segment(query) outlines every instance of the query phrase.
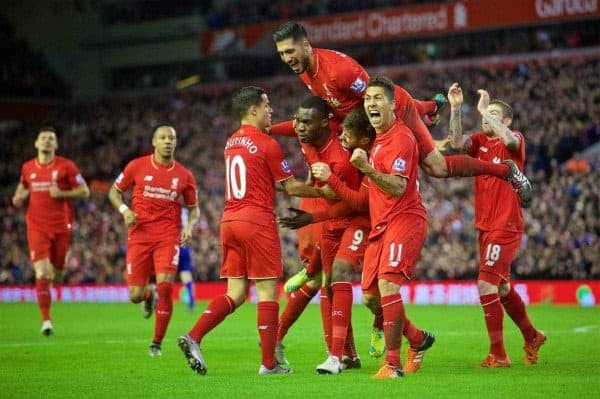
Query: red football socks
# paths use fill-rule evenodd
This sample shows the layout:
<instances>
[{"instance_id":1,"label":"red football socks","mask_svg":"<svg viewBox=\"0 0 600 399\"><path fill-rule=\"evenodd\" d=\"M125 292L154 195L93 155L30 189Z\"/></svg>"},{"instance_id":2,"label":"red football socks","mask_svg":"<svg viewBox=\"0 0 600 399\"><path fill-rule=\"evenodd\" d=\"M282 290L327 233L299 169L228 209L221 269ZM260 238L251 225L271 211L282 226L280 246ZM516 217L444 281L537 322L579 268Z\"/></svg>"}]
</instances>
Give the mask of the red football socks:
<instances>
[{"instance_id":1,"label":"red football socks","mask_svg":"<svg viewBox=\"0 0 600 399\"><path fill-rule=\"evenodd\" d=\"M277 335L277 342L282 342L289 329L296 321L310 302L314 296L318 293L319 289L312 289L305 283L298 291L290 293L288 296L288 302L280 317Z\"/></svg>"},{"instance_id":2,"label":"red football socks","mask_svg":"<svg viewBox=\"0 0 600 399\"><path fill-rule=\"evenodd\" d=\"M434 115L437 110L437 104L435 101L431 100L419 100L413 99L413 103L416 109L419 116L430 115Z\"/></svg>"},{"instance_id":3,"label":"red football socks","mask_svg":"<svg viewBox=\"0 0 600 399\"><path fill-rule=\"evenodd\" d=\"M273 369L276 365L274 354L275 353L276 341L278 326L278 318L279 304L275 301L264 301L258 303L257 326L260 338L262 357L262 364L269 369Z\"/></svg>"},{"instance_id":4,"label":"red football socks","mask_svg":"<svg viewBox=\"0 0 600 399\"><path fill-rule=\"evenodd\" d=\"M172 283L168 282L162 282L157 284L157 289L158 299L155 311L155 323L153 343L160 344L165 336L172 314L173 303L172 298Z\"/></svg>"},{"instance_id":5,"label":"red football socks","mask_svg":"<svg viewBox=\"0 0 600 399\"><path fill-rule=\"evenodd\" d=\"M320 295L320 306L322 321L325 343L326 341L327 350L330 354L331 350L331 340L332 322L332 318L331 316L332 312L332 308L327 288L321 288Z\"/></svg>"},{"instance_id":6,"label":"red football socks","mask_svg":"<svg viewBox=\"0 0 600 399\"><path fill-rule=\"evenodd\" d=\"M226 295L222 295L215 298L209 305L192 329L188 334L195 342L200 342L205 335L223 321L229 314L233 313L236 307L233 299Z\"/></svg>"},{"instance_id":7,"label":"red football socks","mask_svg":"<svg viewBox=\"0 0 600 399\"><path fill-rule=\"evenodd\" d=\"M505 359L507 356L503 341L503 309L500 300L499 295L496 293L480 296L480 302L483 309L485 322L490 342L490 353L501 359Z\"/></svg>"},{"instance_id":8,"label":"red football socks","mask_svg":"<svg viewBox=\"0 0 600 399\"><path fill-rule=\"evenodd\" d=\"M501 298L501 302L506 312L521 331L525 341L530 341L534 339L536 335L536 331L531 322L528 316L525 305L520 296L511 285L510 291L506 296Z\"/></svg>"},{"instance_id":9,"label":"red football socks","mask_svg":"<svg viewBox=\"0 0 600 399\"><path fill-rule=\"evenodd\" d=\"M405 317L404 322L403 331L403 335L406 336L412 349L417 349L422 344L425 337L423 331L415 327L413 323L409 319Z\"/></svg>"},{"instance_id":10,"label":"red football socks","mask_svg":"<svg viewBox=\"0 0 600 399\"><path fill-rule=\"evenodd\" d=\"M51 300L50 281L47 279L36 279L36 288L38 304L42 317L42 321L51 320L50 315Z\"/></svg>"},{"instance_id":11,"label":"red football socks","mask_svg":"<svg viewBox=\"0 0 600 399\"><path fill-rule=\"evenodd\" d=\"M506 164L500 163L498 164L477 159L467 155L453 155L444 157L447 165L447 177L469 177L483 175L490 175L505 179L510 175L510 169Z\"/></svg>"},{"instance_id":12,"label":"red football socks","mask_svg":"<svg viewBox=\"0 0 600 399\"><path fill-rule=\"evenodd\" d=\"M343 355L351 358L355 358L357 357L357 353L355 345L354 337L353 332L352 322L350 321L347 332Z\"/></svg>"},{"instance_id":13,"label":"red football socks","mask_svg":"<svg viewBox=\"0 0 600 399\"><path fill-rule=\"evenodd\" d=\"M400 363L400 349L401 345L404 320L406 317L401 295L397 294L383 296L381 299L384 317L384 329L385 341L387 349L386 362L387 363L397 368L401 368Z\"/></svg>"},{"instance_id":14,"label":"red football socks","mask_svg":"<svg viewBox=\"0 0 600 399\"><path fill-rule=\"evenodd\" d=\"M349 282L337 282L332 285L333 300L332 301L332 311L331 321L332 325L331 332L331 355L336 356L341 360L343 355L348 330L351 319L352 307L352 302L353 298L352 293L352 284Z\"/></svg>"}]
</instances>

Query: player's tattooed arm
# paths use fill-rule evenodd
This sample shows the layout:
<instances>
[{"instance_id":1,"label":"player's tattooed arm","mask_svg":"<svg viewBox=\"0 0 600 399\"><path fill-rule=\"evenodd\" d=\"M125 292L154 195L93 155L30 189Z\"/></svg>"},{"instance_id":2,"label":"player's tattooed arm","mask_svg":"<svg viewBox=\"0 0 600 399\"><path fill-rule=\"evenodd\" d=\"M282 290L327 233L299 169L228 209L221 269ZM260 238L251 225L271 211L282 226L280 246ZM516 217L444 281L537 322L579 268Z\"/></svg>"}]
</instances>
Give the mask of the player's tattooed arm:
<instances>
[{"instance_id":1,"label":"player's tattooed arm","mask_svg":"<svg viewBox=\"0 0 600 399\"><path fill-rule=\"evenodd\" d=\"M369 164L367 154L363 149L355 148L351 157L350 162L366 176L368 177L382 190L393 196L402 196L407 186L407 179L401 176L383 173L376 170Z\"/></svg>"},{"instance_id":2,"label":"player's tattooed arm","mask_svg":"<svg viewBox=\"0 0 600 399\"><path fill-rule=\"evenodd\" d=\"M447 97L451 106L449 126L449 133L448 138L452 149L456 151L465 152L469 150L471 145L471 141L469 137L463 135L463 132L461 116L461 106L463 102L463 96L461 87L458 83L454 83L449 89Z\"/></svg>"},{"instance_id":3,"label":"player's tattooed arm","mask_svg":"<svg viewBox=\"0 0 600 399\"><path fill-rule=\"evenodd\" d=\"M490 102L490 97L488 92L484 90L478 90L480 97L477 108L483 118L490 126L493 131L500 139L506 147L514 151L518 150L520 145L520 141L505 123L490 113L487 108Z\"/></svg>"}]
</instances>

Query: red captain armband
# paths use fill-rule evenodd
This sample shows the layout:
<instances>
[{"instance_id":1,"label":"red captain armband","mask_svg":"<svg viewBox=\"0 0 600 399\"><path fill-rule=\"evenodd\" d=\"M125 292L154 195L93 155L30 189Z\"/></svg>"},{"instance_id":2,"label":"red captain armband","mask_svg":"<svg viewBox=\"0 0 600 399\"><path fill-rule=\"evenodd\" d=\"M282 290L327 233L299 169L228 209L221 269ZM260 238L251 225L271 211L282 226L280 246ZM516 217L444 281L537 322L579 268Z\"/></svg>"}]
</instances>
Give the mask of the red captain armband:
<instances>
[{"instance_id":1,"label":"red captain armband","mask_svg":"<svg viewBox=\"0 0 600 399\"><path fill-rule=\"evenodd\" d=\"M296 137L297 135L294 128L292 119L288 121L282 122L271 126L271 127L270 131L271 135L285 136L292 137Z\"/></svg>"}]
</instances>

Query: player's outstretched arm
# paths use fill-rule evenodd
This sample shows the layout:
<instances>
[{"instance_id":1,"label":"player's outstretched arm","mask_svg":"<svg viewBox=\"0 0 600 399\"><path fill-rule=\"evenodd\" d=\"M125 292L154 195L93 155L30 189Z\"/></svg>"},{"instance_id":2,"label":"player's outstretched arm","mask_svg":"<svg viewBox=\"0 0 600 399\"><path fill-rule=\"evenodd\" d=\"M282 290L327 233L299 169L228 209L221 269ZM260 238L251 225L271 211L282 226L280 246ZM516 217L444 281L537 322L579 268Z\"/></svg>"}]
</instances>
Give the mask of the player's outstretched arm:
<instances>
[{"instance_id":1,"label":"player's outstretched arm","mask_svg":"<svg viewBox=\"0 0 600 399\"><path fill-rule=\"evenodd\" d=\"M293 176L291 178L281 181L280 184L282 185L283 189L288 195L300 197L320 197L324 195L318 188L312 187L308 185L303 182L299 181Z\"/></svg>"},{"instance_id":2,"label":"player's outstretched arm","mask_svg":"<svg viewBox=\"0 0 600 399\"><path fill-rule=\"evenodd\" d=\"M136 214L124 203L123 198L122 192L114 185L110 188L108 195L110 201L114 208L120 212L123 216L126 225L129 226L136 224Z\"/></svg>"},{"instance_id":3,"label":"player's outstretched arm","mask_svg":"<svg viewBox=\"0 0 600 399\"><path fill-rule=\"evenodd\" d=\"M490 102L490 97L488 92L484 90L478 90L480 97L477 108L485 121L489 124L493 131L500 139L506 147L512 150L518 150L520 143L519 138L515 137L509 127L500 120L496 118L487 110Z\"/></svg>"},{"instance_id":4,"label":"player's outstretched arm","mask_svg":"<svg viewBox=\"0 0 600 399\"><path fill-rule=\"evenodd\" d=\"M19 208L22 207L25 201L28 197L29 196L29 192L25 186L21 183L19 183L12 198L12 203L15 208Z\"/></svg>"}]
</instances>

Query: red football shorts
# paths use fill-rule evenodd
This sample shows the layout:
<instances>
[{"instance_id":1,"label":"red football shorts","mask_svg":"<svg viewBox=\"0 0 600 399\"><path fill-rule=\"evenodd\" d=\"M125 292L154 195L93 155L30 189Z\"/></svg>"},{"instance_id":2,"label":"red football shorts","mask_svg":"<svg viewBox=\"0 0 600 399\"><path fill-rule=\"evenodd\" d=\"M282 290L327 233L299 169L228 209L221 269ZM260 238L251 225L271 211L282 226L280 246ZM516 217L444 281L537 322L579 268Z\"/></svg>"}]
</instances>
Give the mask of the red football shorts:
<instances>
[{"instance_id":1,"label":"red football shorts","mask_svg":"<svg viewBox=\"0 0 600 399\"><path fill-rule=\"evenodd\" d=\"M265 226L243 221L228 221L221 224L220 232L222 251L222 261L220 278L233 278L266 279L279 278L282 274L281 250L279 238L275 223L271 226Z\"/></svg>"},{"instance_id":2,"label":"red football shorts","mask_svg":"<svg viewBox=\"0 0 600 399\"><path fill-rule=\"evenodd\" d=\"M151 243L145 243L128 242L126 257L126 281L128 286L143 286L147 285L151 275L165 274L176 275L179 258L179 242L177 237L177 240L170 241L163 241Z\"/></svg>"},{"instance_id":3,"label":"red football shorts","mask_svg":"<svg viewBox=\"0 0 600 399\"><path fill-rule=\"evenodd\" d=\"M65 264L66 258L70 243L71 233L70 231L59 233L50 233L31 229L27 229L27 236L30 258L33 263L45 259L49 259L55 269L63 270Z\"/></svg>"},{"instance_id":4,"label":"red football shorts","mask_svg":"<svg viewBox=\"0 0 600 399\"><path fill-rule=\"evenodd\" d=\"M427 235L427 221L421 218L405 215L395 223L390 224L383 233L370 241L365 253L361 287L365 290L371 290L378 279L383 279L401 285L412 279L416 263Z\"/></svg>"},{"instance_id":5,"label":"red football shorts","mask_svg":"<svg viewBox=\"0 0 600 399\"><path fill-rule=\"evenodd\" d=\"M368 237L371 227L360 224L351 224L344 229L338 230L333 230L323 229L323 236L321 242L321 254L323 265L323 269L326 274L331 274L333 263L335 259L343 260L352 265L354 271L360 271L365 253L368 243Z\"/></svg>"},{"instance_id":6,"label":"red football shorts","mask_svg":"<svg viewBox=\"0 0 600 399\"><path fill-rule=\"evenodd\" d=\"M522 239L522 233L496 230L479 232L479 246L480 262L478 279L488 282L495 285L499 285L501 281L509 281L511 265L518 250Z\"/></svg>"}]
</instances>

